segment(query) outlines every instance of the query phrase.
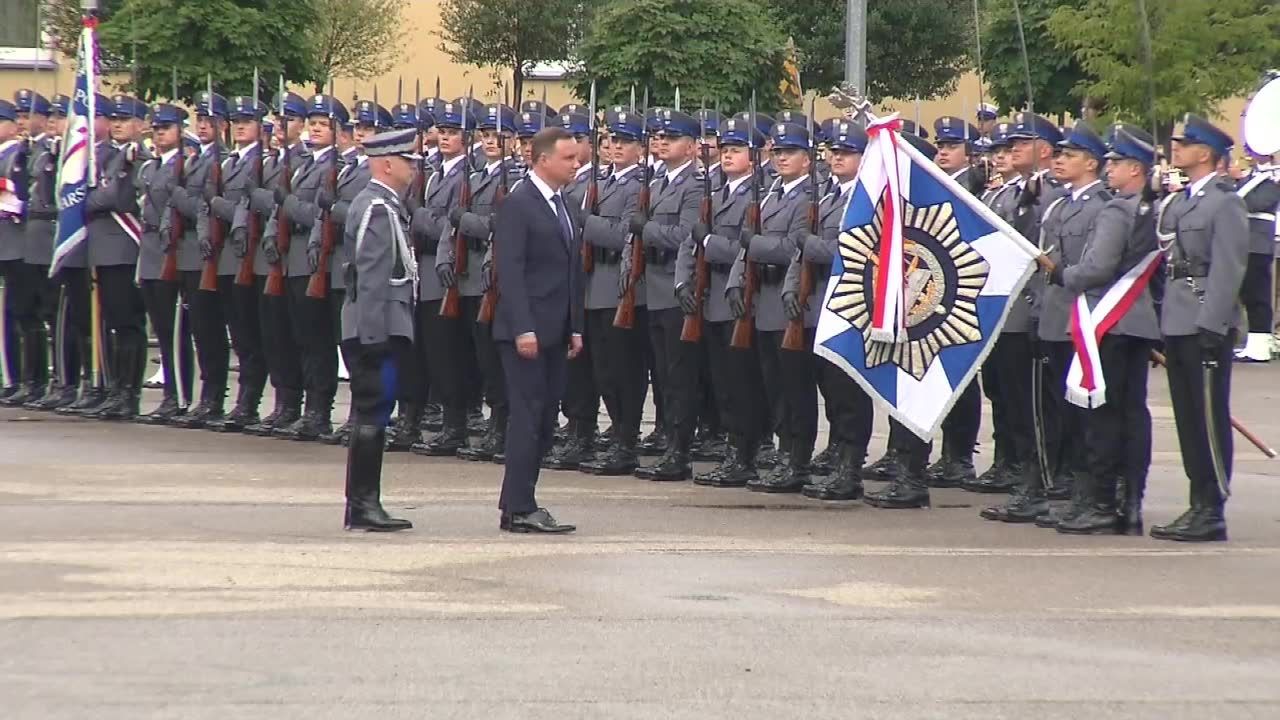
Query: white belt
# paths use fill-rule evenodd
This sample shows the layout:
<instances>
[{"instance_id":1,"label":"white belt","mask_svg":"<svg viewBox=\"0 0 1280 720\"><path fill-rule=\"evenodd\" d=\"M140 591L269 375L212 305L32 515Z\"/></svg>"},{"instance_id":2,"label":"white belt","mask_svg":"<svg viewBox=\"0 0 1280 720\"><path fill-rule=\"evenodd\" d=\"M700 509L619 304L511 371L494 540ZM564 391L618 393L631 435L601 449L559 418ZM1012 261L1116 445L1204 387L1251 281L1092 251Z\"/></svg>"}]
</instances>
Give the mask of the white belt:
<instances>
[{"instance_id":1,"label":"white belt","mask_svg":"<svg viewBox=\"0 0 1280 720\"><path fill-rule=\"evenodd\" d=\"M1277 217L1275 213L1249 213L1247 217L1251 220L1260 220L1270 222L1275 222Z\"/></svg>"}]
</instances>

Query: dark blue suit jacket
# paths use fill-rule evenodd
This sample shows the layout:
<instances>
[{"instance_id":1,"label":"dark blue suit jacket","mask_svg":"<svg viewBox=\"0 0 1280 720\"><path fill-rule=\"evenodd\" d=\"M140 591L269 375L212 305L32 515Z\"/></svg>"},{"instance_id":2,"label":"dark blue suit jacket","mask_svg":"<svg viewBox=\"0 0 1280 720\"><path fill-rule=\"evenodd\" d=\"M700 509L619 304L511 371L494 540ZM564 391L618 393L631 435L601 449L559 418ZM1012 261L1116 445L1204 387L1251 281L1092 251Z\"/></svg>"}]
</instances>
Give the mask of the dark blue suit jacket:
<instances>
[{"instance_id":1,"label":"dark blue suit jacket","mask_svg":"<svg viewBox=\"0 0 1280 720\"><path fill-rule=\"evenodd\" d=\"M532 181L523 181L515 188L498 209L494 229L494 250L498 288L498 300L493 326L493 339L510 342L523 333L535 332L541 350L566 345L570 333L582 333L584 324L584 289L580 258L581 223L572 204L566 203L574 236L566 246L556 215Z\"/></svg>"}]
</instances>

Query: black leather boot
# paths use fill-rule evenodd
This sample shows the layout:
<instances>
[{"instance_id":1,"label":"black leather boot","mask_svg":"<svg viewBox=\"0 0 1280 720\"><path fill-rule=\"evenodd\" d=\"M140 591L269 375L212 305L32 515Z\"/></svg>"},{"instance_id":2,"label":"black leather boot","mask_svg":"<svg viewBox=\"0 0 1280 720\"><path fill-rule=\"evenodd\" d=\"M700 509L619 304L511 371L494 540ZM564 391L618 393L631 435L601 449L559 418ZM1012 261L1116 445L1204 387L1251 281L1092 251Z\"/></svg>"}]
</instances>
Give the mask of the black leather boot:
<instances>
[{"instance_id":1,"label":"black leather boot","mask_svg":"<svg viewBox=\"0 0 1280 720\"><path fill-rule=\"evenodd\" d=\"M589 474L603 476L616 476L631 475L639 466L637 448L636 450L637 439L635 433L619 433L615 432L612 444L601 453L597 453L594 459L582 463L579 467L580 471ZM629 435L625 439L622 435Z\"/></svg>"},{"instance_id":2,"label":"black leather boot","mask_svg":"<svg viewBox=\"0 0 1280 720\"><path fill-rule=\"evenodd\" d=\"M1075 479L1075 483L1084 485L1080 492L1085 504L1080 512L1062 520L1056 526L1057 532L1065 534L1116 534L1121 528L1120 518L1117 512L1115 478L1107 479L1095 478L1091 476L1083 476Z\"/></svg>"},{"instance_id":3,"label":"black leather boot","mask_svg":"<svg viewBox=\"0 0 1280 720\"><path fill-rule=\"evenodd\" d=\"M277 391L275 395L274 406L272 412L263 417L256 423L250 423L243 428L242 432L249 435L262 436L270 436L277 424L291 424L300 416L296 406L292 402L292 397L290 393Z\"/></svg>"},{"instance_id":4,"label":"black leather boot","mask_svg":"<svg viewBox=\"0 0 1280 720\"><path fill-rule=\"evenodd\" d=\"M918 455L899 453L897 476L886 488L875 492L867 492L862 500L867 504L884 509L903 509L926 508L930 506L929 488L924 477L927 459L923 452Z\"/></svg>"},{"instance_id":5,"label":"black leather boot","mask_svg":"<svg viewBox=\"0 0 1280 720\"><path fill-rule=\"evenodd\" d=\"M188 429L203 429L212 424L220 424L225 414L225 400L226 388L203 386L201 394L201 400L196 406L182 416L172 420L170 426Z\"/></svg>"},{"instance_id":6,"label":"black leather boot","mask_svg":"<svg viewBox=\"0 0 1280 720\"><path fill-rule=\"evenodd\" d=\"M418 403L405 402L400 405L399 417L394 429L388 434L386 448L387 452L408 452L414 444L423 441L420 426L424 412L424 407Z\"/></svg>"},{"instance_id":7,"label":"black leather boot","mask_svg":"<svg viewBox=\"0 0 1280 720\"><path fill-rule=\"evenodd\" d=\"M613 445L615 441L615 429L611 426L603 431L597 436L596 445L596 451L601 452L609 450Z\"/></svg>"},{"instance_id":8,"label":"black leather boot","mask_svg":"<svg viewBox=\"0 0 1280 720\"><path fill-rule=\"evenodd\" d=\"M1086 511L1090 503L1086 491L1090 487L1087 475L1073 479L1072 488L1072 495L1066 504L1058 504L1035 520L1035 525L1042 528L1055 529L1062 522L1070 519Z\"/></svg>"},{"instance_id":9,"label":"black leather boot","mask_svg":"<svg viewBox=\"0 0 1280 720\"><path fill-rule=\"evenodd\" d=\"M825 449L813 457L811 463L812 473L816 475L830 475L835 467L839 463L842 451L841 442L833 437Z\"/></svg>"},{"instance_id":10,"label":"black leather boot","mask_svg":"<svg viewBox=\"0 0 1280 720\"><path fill-rule=\"evenodd\" d=\"M260 422L258 411L261 399L262 388L251 388L241 384L238 389L236 403L232 410L224 416L221 422L209 425L209 429L221 432L231 433L242 432L248 427Z\"/></svg>"},{"instance_id":11,"label":"black leather boot","mask_svg":"<svg viewBox=\"0 0 1280 720\"><path fill-rule=\"evenodd\" d=\"M378 426L358 424L353 427L348 452L344 529L349 530L360 530L374 532L389 532L409 529L413 526L409 521L390 517L380 503L380 485L385 434L384 429Z\"/></svg>"},{"instance_id":12,"label":"black leather boot","mask_svg":"<svg viewBox=\"0 0 1280 720\"><path fill-rule=\"evenodd\" d=\"M754 463L757 468L762 469L772 469L779 468L785 465L787 461L785 452L781 451L775 444L772 435L763 439L758 448Z\"/></svg>"},{"instance_id":13,"label":"black leather boot","mask_svg":"<svg viewBox=\"0 0 1280 720\"><path fill-rule=\"evenodd\" d=\"M1120 534L1139 536L1144 534L1142 507L1145 494L1146 476L1144 475L1136 479L1121 478L1122 489L1120 493L1121 504L1119 511L1121 522Z\"/></svg>"},{"instance_id":14,"label":"black leather boot","mask_svg":"<svg viewBox=\"0 0 1280 720\"><path fill-rule=\"evenodd\" d=\"M995 487L1004 486L1007 480L1004 476L1013 475L1015 484L1019 481L1020 474L1012 467L1013 460L1000 443L996 443L992 465L969 484L984 487ZM968 489L963 482L961 487Z\"/></svg>"},{"instance_id":15,"label":"black leather boot","mask_svg":"<svg viewBox=\"0 0 1280 720\"><path fill-rule=\"evenodd\" d=\"M1042 478L1036 465L1032 463L1014 463L1009 466L1009 472L1017 470L1021 473L1018 484L1007 501L999 505L985 508L980 512L980 516L985 519L1018 524L1035 522L1038 518L1051 510L1046 496Z\"/></svg>"},{"instance_id":16,"label":"black leather boot","mask_svg":"<svg viewBox=\"0 0 1280 720\"><path fill-rule=\"evenodd\" d=\"M864 490L861 473L863 457L858 457L859 453L846 444L841 444L837 460L829 476L822 482L813 482L803 488L802 493L805 497L821 500L834 501L856 500L864 496Z\"/></svg>"},{"instance_id":17,"label":"black leather boot","mask_svg":"<svg viewBox=\"0 0 1280 720\"><path fill-rule=\"evenodd\" d=\"M729 453L725 433L718 431L707 431L695 445L691 446L690 451L691 459L703 461L723 461Z\"/></svg>"},{"instance_id":18,"label":"black leather boot","mask_svg":"<svg viewBox=\"0 0 1280 720\"><path fill-rule=\"evenodd\" d=\"M755 482L748 483L747 488L752 491L773 494L781 494L800 493L809 482L811 474L810 461L812 454L812 447L798 447L798 441L791 449L787 464L782 468Z\"/></svg>"},{"instance_id":19,"label":"black leather boot","mask_svg":"<svg viewBox=\"0 0 1280 720\"><path fill-rule=\"evenodd\" d=\"M948 488L961 487L966 483L972 483L976 481L975 471L973 461L973 447L956 447L954 443L948 443L944 438L943 454L940 460L941 466L937 474L930 473L928 477L929 486L936 488Z\"/></svg>"},{"instance_id":20,"label":"black leather boot","mask_svg":"<svg viewBox=\"0 0 1280 720\"><path fill-rule=\"evenodd\" d=\"M873 479L885 481L893 480L897 475L899 469L898 458L899 453L897 449L891 446L887 448L883 456L869 466L864 469L864 475Z\"/></svg>"},{"instance_id":21,"label":"black leather boot","mask_svg":"<svg viewBox=\"0 0 1280 720\"><path fill-rule=\"evenodd\" d=\"M480 406L475 407L469 408L467 416L467 431L469 436L479 437L484 435L488 430L488 425Z\"/></svg>"},{"instance_id":22,"label":"black leather boot","mask_svg":"<svg viewBox=\"0 0 1280 720\"><path fill-rule=\"evenodd\" d=\"M28 380L19 384L17 391L0 401L0 405L11 407L20 407L30 401L40 398L43 394L42 386L33 380Z\"/></svg>"},{"instance_id":23,"label":"black leather boot","mask_svg":"<svg viewBox=\"0 0 1280 720\"><path fill-rule=\"evenodd\" d=\"M636 476L653 481L666 482L674 482L692 479L692 468L689 450L690 438L673 437L669 438L668 451L654 465L637 469Z\"/></svg>"},{"instance_id":24,"label":"black leather boot","mask_svg":"<svg viewBox=\"0 0 1280 720\"><path fill-rule=\"evenodd\" d=\"M86 375L81 382L77 398L67 405L56 409L56 414L68 416L76 416L91 411L105 401L107 394L105 388L93 384L90 378Z\"/></svg>"},{"instance_id":25,"label":"black leather boot","mask_svg":"<svg viewBox=\"0 0 1280 720\"><path fill-rule=\"evenodd\" d=\"M759 451L758 442L742 438L737 438L733 446L734 456L734 462L721 473L713 478L709 478L705 484L709 487L720 488L743 488L759 479L756 461Z\"/></svg>"},{"instance_id":26,"label":"black leather boot","mask_svg":"<svg viewBox=\"0 0 1280 720\"><path fill-rule=\"evenodd\" d=\"M433 457L454 457L459 450L467 446L468 440L467 428L464 421L452 426L447 426L440 432L425 442L415 443L411 446L411 452L421 455Z\"/></svg>"},{"instance_id":27,"label":"black leather boot","mask_svg":"<svg viewBox=\"0 0 1280 720\"><path fill-rule=\"evenodd\" d=\"M421 431L427 432L438 433L443 429L443 411L442 406L438 403L428 403L425 408L423 415Z\"/></svg>"},{"instance_id":28,"label":"black leather boot","mask_svg":"<svg viewBox=\"0 0 1280 720\"><path fill-rule=\"evenodd\" d=\"M166 393L163 397L162 402L157 408L150 412L137 418L137 423L149 425L166 425L183 413L183 409L179 405L176 395ZM99 414L105 418L107 413L104 411Z\"/></svg>"},{"instance_id":29,"label":"black leather boot","mask_svg":"<svg viewBox=\"0 0 1280 720\"><path fill-rule=\"evenodd\" d=\"M329 416L331 412L318 406L309 409L293 424L285 428L277 428L273 433L273 437L305 442L317 441L322 435L332 433L332 428Z\"/></svg>"},{"instance_id":30,"label":"black leather boot","mask_svg":"<svg viewBox=\"0 0 1280 720\"><path fill-rule=\"evenodd\" d=\"M654 430L640 441L637 447L638 453L645 456L661 456L665 454L669 444L665 424L660 421L655 425Z\"/></svg>"},{"instance_id":31,"label":"black leather boot","mask_svg":"<svg viewBox=\"0 0 1280 720\"><path fill-rule=\"evenodd\" d=\"M983 494L991 494L1008 493L1018 488L1022 481L1025 473L1025 464L1016 462L1010 462L997 472L987 472L977 477L971 477L966 481L960 483L960 487L967 491Z\"/></svg>"},{"instance_id":32,"label":"black leather boot","mask_svg":"<svg viewBox=\"0 0 1280 720\"><path fill-rule=\"evenodd\" d=\"M53 379L48 382L40 396L25 403L23 407L27 409L41 411L47 411L53 409L53 405L57 403L64 395L64 386L58 379Z\"/></svg>"},{"instance_id":33,"label":"black leather boot","mask_svg":"<svg viewBox=\"0 0 1280 720\"><path fill-rule=\"evenodd\" d=\"M740 442L736 437L730 436L728 440L728 450L718 465L710 471L705 473L695 473L693 479L694 485L713 486L716 479L722 477L727 473L731 473L738 463L739 455L737 448Z\"/></svg>"},{"instance_id":34,"label":"black leather boot","mask_svg":"<svg viewBox=\"0 0 1280 720\"><path fill-rule=\"evenodd\" d=\"M582 464L590 462L595 459L595 445L596 427L581 421L571 421L572 433L561 446L555 448L542 461L542 467L547 469L562 470L578 470Z\"/></svg>"},{"instance_id":35,"label":"black leather boot","mask_svg":"<svg viewBox=\"0 0 1280 720\"><path fill-rule=\"evenodd\" d=\"M1227 541L1227 534L1222 497L1214 481L1210 480L1206 483L1193 483L1191 490L1192 507L1176 520L1168 525L1153 526L1150 533L1151 538L1184 542Z\"/></svg>"},{"instance_id":36,"label":"black leather boot","mask_svg":"<svg viewBox=\"0 0 1280 720\"><path fill-rule=\"evenodd\" d=\"M1055 472L1051 480L1051 484L1047 491L1048 498L1051 500L1061 500L1070 499L1073 495L1073 489L1077 479L1088 473L1082 472L1077 473L1064 467Z\"/></svg>"}]
</instances>

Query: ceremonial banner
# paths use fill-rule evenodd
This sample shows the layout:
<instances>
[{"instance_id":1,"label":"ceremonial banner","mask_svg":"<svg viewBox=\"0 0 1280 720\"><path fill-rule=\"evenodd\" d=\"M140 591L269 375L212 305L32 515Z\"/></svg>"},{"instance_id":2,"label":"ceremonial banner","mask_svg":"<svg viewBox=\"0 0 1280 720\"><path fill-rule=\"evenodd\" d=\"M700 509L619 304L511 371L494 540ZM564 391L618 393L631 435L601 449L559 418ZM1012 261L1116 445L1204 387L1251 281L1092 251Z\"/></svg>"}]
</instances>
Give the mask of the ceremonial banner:
<instances>
[{"instance_id":1,"label":"ceremonial banner","mask_svg":"<svg viewBox=\"0 0 1280 720\"><path fill-rule=\"evenodd\" d=\"M902 138L896 116L872 121L857 183L845 209L838 250L823 298L814 352L841 368L893 417L922 438L930 439L989 353L1013 304L1035 267L1039 250Z\"/></svg>"},{"instance_id":2,"label":"ceremonial banner","mask_svg":"<svg viewBox=\"0 0 1280 720\"><path fill-rule=\"evenodd\" d=\"M87 15L84 20L79 44L75 90L68 108L67 127L62 142L62 155L56 184L57 192L58 217L54 252L49 272L50 276L56 274L65 260L87 238L87 199L94 175L94 123L96 76L96 45L94 35L97 19Z\"/></svg>"}]
</instances>

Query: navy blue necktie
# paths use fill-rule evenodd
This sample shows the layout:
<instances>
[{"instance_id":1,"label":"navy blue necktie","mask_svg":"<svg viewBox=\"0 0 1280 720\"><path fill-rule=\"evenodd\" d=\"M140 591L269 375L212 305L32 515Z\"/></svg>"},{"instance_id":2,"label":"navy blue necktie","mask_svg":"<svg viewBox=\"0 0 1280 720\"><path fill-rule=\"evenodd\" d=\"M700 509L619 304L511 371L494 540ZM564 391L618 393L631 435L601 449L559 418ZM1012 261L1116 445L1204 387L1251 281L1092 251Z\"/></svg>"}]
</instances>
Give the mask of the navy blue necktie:
<instances>
[{"instance_id":1,"label":"navy blue necktie","mask_svg":"<svg viewBox=\"0 0 1280 720\"><path fill-rule=\"evenodd\" d=\"M555 193L552 197L553 202L559 222L563 240L567 249L571 246L572 228L561 193Z\"/></svg>"}]
</instances>

